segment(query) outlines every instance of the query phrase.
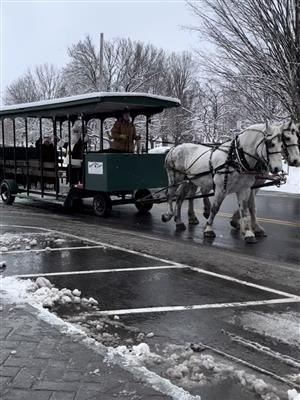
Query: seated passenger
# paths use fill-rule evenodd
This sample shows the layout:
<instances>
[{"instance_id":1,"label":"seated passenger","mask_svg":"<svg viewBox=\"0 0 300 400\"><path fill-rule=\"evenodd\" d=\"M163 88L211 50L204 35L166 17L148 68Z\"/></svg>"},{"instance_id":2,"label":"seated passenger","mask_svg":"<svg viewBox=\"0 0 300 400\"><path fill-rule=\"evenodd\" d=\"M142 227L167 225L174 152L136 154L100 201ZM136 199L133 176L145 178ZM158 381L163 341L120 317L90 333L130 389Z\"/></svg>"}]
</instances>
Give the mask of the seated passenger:
<instances>
[{"instance_id":1,"label":"seated passenger","mask_svg":"<svg viewBox=\"0 0 300 400\"><path fill-rule=\"evenodd\" d=\"M82 182L82 167L81 162L83 158L83 152L86 146L86 141L88 138L87 133L87 129L85 126L84 131L84 142L82 139L82 126L76 125L73 128L73 135L76 140L77 138L77 140L73 147L71 152L72 162L71 175L70 180L71 184L77 184ZM67 181L69 181L69 177L67 173Z\"/></svg>"},{"instance_id":2,"label":"seated passenger","mask_svg":"<svg viewBox=\"0 0 300 400\"><path fill-rule=\"evenodd\" d=\"M139 140L140 136L136 134L136 130L134 125L131 119L129 109L126 107L123 111L121 116L115 123L111 131L111 135L113 139L113 141L111 145L111 149L117 152L134 153L135 141Z\"/></svg>"},{"instance_id":3,"label":"seated passenger","mask_svg":"<svg viewBox=\"0 0 300 400\"><path fill-rule=\"evenodd\" d=\"M77 137L77 140L73 147L72 152L72 159L81 160L82 160L82 157L83 151L86 146L86 142L88 139L87 133L87 129L85 126L84 131L84 141L83 143L82 136L82 127L77 125L73 129L73 134L76 139Z\"/></svg>"},{"instance_id":4,"label":"seated passenger","mask_svg":"<svg viewBox=\"0 0 300 400\"><path fill-rule=\"evenodd\" d=\"M49 135L45 135L44 138L41 148L42 150L42 158L43 162L54 162L55 160L55 148L53 142L52 144L51 138Z\"/></svg>"}]
</instances>

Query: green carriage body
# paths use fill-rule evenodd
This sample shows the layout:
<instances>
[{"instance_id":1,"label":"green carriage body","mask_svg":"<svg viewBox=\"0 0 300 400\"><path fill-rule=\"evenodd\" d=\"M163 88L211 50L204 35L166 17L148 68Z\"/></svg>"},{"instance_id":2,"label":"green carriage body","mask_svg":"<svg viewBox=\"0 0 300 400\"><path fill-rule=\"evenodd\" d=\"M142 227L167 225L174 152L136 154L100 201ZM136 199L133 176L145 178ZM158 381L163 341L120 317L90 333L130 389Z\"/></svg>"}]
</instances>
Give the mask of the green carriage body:
<instances>
[{"instance_id":1,"label":"green carriage body","mask_svg":"<svg viewBox=\"0 0 300 400\"><path fill-rule=\"evenodd\" d=\"M84 160L84 165L85 169L84 176L84 189L94 191L98 191L110 193L132 191L147 188L157 188L167 186L167 178L164 166L165 154L127 154L91 153L87 153Z\"/></svg>"}]
</instances>

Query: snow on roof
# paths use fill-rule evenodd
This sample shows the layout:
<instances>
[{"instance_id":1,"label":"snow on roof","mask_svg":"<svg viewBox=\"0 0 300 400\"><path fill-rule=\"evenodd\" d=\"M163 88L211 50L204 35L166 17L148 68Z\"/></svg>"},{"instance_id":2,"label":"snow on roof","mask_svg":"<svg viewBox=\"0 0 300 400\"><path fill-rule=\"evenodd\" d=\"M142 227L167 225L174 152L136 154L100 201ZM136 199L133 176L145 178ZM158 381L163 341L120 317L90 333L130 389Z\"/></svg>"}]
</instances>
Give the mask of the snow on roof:
<instances>
[{"instance_id":1,"label":"snow on roof","mask_svg":"<svg viewBox=\"0 0 300 400\"><path fill-rule=\"evenodd\" d=\"M111 97L142 97L157 100L176 103L173 105L176 106L182 105L179 99L170 97L157 95L148 93L130 92L96 92L92 93L78 95L48 100L39 101L37 102L23 103L14 105L4 106L0 108L0 112L3 111L10 111L36 107L42 107L50 105L63 105L63 103L79 102L83 100L94 100L99 102L103 99Z\"/></svg>"}]
</instances>

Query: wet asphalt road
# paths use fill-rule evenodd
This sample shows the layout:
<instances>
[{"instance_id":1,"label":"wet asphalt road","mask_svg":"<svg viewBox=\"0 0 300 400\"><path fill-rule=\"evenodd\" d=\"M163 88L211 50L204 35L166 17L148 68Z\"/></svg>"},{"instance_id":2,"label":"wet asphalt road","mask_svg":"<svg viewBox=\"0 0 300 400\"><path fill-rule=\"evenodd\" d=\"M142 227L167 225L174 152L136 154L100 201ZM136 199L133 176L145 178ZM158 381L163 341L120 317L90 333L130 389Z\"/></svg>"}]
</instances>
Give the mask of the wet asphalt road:
<instances>
[{"instance_id":1,"label":"wet asphalt road","mask_svg":"<svg viewBox=\"0 0 300 400\"><path fill-rule=\"evenodd\" d=\"M201 225L179 234L174 232L173 223L162 224L159 218L165 206L156 206L149 215L139 216L133 206L116 207L110 219L98 221L88 209L84 214L64 215L59 208L41 205L34 207L30 203L22 201L11 207L0 206L1 233L20 234L36 237L38 242L37 249L26 250L25 246L4 255L8 265L5 275L69 272L69 275L55 275L48 278L58 287L79 288L86 297L92 296L99 300L100 310L130 310L119 318L123 325L118 344L127 339L136 340L135 332L154 332L154 337L145 339L151 347L162 350L168 343L185 346L189 343L201 343L271 372L285 379L298 372L293 361L299 357L300 338L299 329L299 303L260 304L244 307L221 308L164 312L145 312L149 307L168 307L271 300L287 298L276 291L284 291L293 295L299 292L299 224L300 198L291 196L277 196L267 194L258 196L258 214L263 220L262 224L270 235L253 246L247 246L229 226L229 216L235 207L236 201L226 201L215 224L217 238L212 242L203 242ZM222 380L221 384L190 389L193 394L200 393L208 399L217 400L226 388L227 393L223 400L248 400L256 398L233 383ZM271 291L197 272L188 268L169 268L157 270L151 268L173 266L173 261L195 266L255 284L267 286ZM113 244L160 257L166 261L157 260L91 243L82 238ZM21 228L13 225L48 228L75 234L79 238L67 237L61 234L51 237L35 228ZM71 321L80 318L77 313L60 310L60 315ZM96 273L91 272L105 269L113 270L125 268L130 271ZM98 321L100 316L96 313L88 316L89 321ZM91 271L90 274L76 275L71 271ZM144 312L129 312L142 307ZM272 384L282 385L275 379ZM91 324L91 335L95 333ZM260 350L263 345L268 351ZM200 215L200 201L197 208ZM142 267L146 270L135 270Z\"/></svg>"},{"instance_id":2,"label":"wet asphalt road","mask_svg":"<svg viewBox=\"0 0 300 400\"><path fill-rule=\"evenodd\" d=\"M202 201L197 199L196 203L195 210L200 222L198 226L191 226L184 232L176 232L174 222L162 223L161 218L162 213L166 211L166 205L155 205L148 215L142 216L135 212L135 206L119 206L114 208L112 216L109 219L101 221L101 224L122 229L127 229L153 235L159 237L169 238L188 241L209 246L217 246L223 248L231 249L238 252L272 260L294 263L300 263L300 250L299 246L300 236L300 196L277 195L269 192L257 195L257 209L261 224L269 237L258 239L258 243L254 245L247 245L240 238L240 233L231 227L229 223L232 213L236 210L237 202L235 196L227 196L215 221L215 232L217 236L213 241L203 239L203 228L205 221L202 215ZM183 206L183 219L187 225L187 205Z\"/></svg>"}]
</instances>

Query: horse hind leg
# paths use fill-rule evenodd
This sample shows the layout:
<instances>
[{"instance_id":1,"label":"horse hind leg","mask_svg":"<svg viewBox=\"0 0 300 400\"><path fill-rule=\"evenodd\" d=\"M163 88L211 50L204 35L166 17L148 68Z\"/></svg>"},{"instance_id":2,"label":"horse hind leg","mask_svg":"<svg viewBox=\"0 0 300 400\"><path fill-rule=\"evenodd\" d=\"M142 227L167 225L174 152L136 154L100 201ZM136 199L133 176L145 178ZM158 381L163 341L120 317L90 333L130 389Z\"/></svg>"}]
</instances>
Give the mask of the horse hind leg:
<instances>
[{"instance_id":1,"label":"horse hind leg","mask_svg":"<svg viewBox=\"0 0 300 400\"><path fill-rule=\"evenodd\" d=\"M234 228L238 230L240 229L240 211L239 209L235 211L232 216L230 221L230 225Z\"/></svg>"},{"instance_id":2,"label":"horse hind leg","mask_svg":"<svg viewBox=\"0 0 300 400\"><path fill-rule=\"evenodd\" d=\"M204 207L203 211L203 215L205 219L208 219L210 214L211 208L211 203L209 198L208 197L204 197L203 200L203 207Z\"/></svg>"},{"instance_id":3,"label":"horse hind leg","mask_svg":"<svg viewBox=\"0 0 300 400\"><path fill-rule=\"evenodd\" d=\"M186 230L186 227L181 218L181 210L182 204L189 190L189 184L185 183L183 183L178 187L176 195L176 205L174 214L175 214L174 218L176 225L176 229L177 231L181 231Z\"/></svg>"},{"instance_id":4,"label":"horse hind leg","mask_svg":"<svg viewBox=\"0 0 300 400\"><path fill-rule=\"evenodd\" d=\"M213 201L212 208L211 206L210 214L204 229L204 237L207 238L212 239L216 237L216 235L213 229L213 224L215 217L216 216L225 197L226 193L224 190L220 189L216 189L215 191L215 195Z\"/></svg>"},{"instance_id":5,"label":"horse hind leg","mask_svg":"<svg viewBox=\"0 0 300 400\"><path fill-rule=\"evenodd\" d=\"M195 225L199 224L199 221L195 213L194 206L194 201L193 197L195 196L197 190L197 186L193 184L191 184L189 193L188 208L188 221L190 225Z\"/></svg>"},{"instance_id":6,"label":"horse hind leg","mask_svg":"<svg viewBox=\"0 0 300 400\"><path fill-rule=\"evenodd\" d=\"M176 191L176 173L173 171L167 168L166 173L167 171L168 181L168 185L169 185L166 191L166 198L169 209L166 213L162 214L161 218L163 222L167 222L171 220L173 218L174 214L173 203L173 199L175 195Z\"/></svg>"}]
</instances>

